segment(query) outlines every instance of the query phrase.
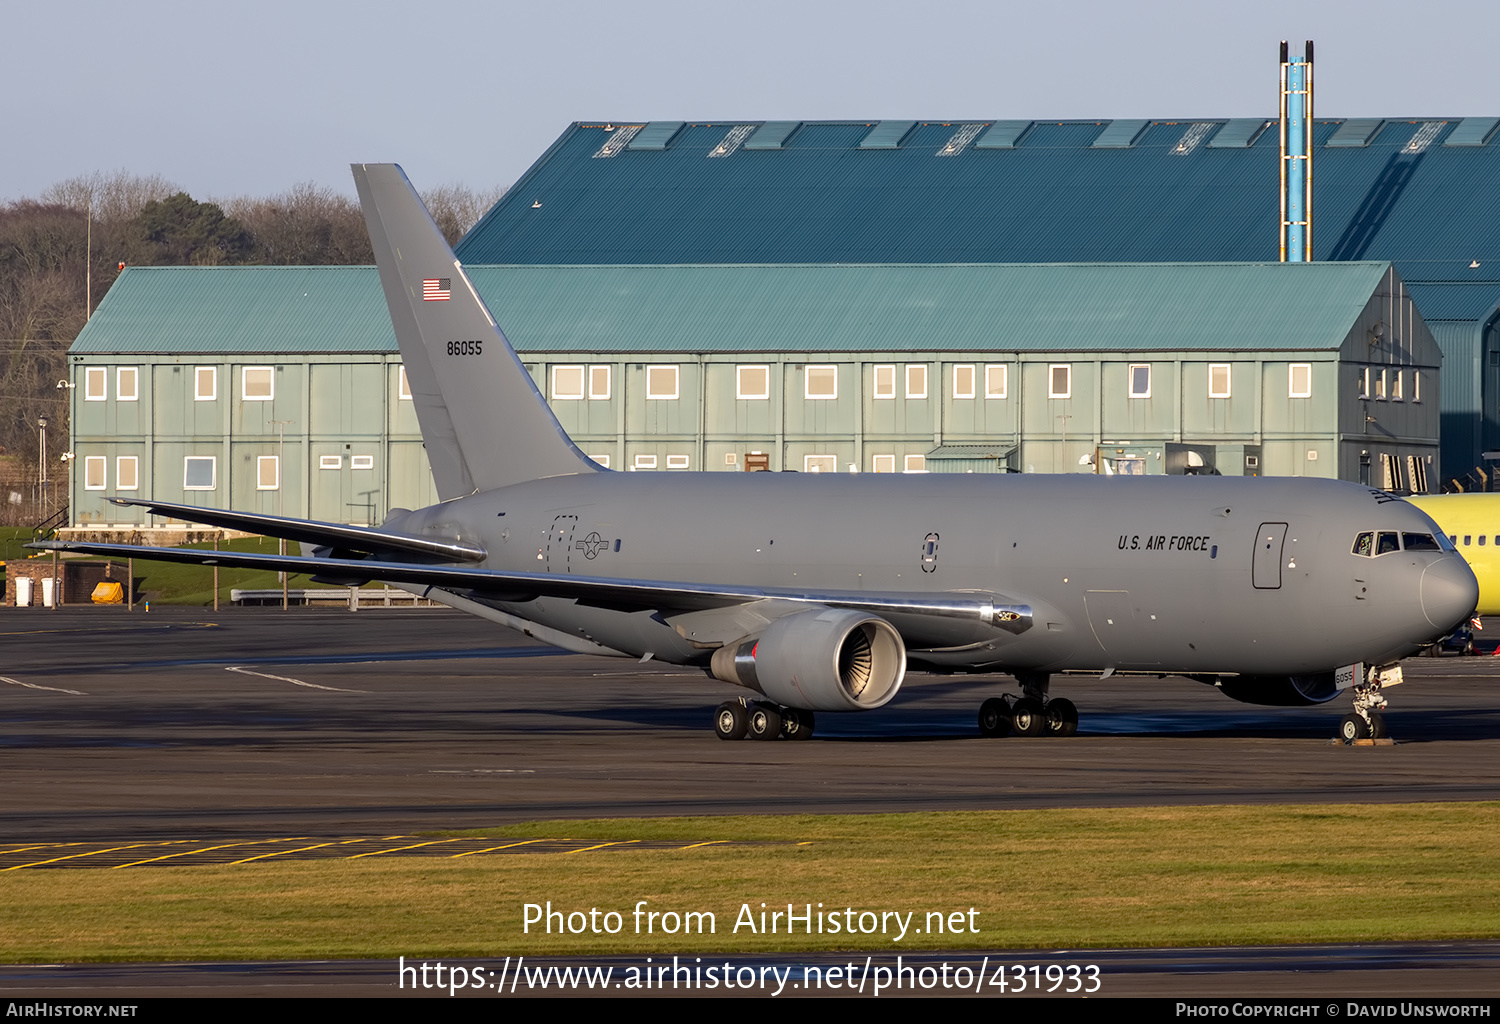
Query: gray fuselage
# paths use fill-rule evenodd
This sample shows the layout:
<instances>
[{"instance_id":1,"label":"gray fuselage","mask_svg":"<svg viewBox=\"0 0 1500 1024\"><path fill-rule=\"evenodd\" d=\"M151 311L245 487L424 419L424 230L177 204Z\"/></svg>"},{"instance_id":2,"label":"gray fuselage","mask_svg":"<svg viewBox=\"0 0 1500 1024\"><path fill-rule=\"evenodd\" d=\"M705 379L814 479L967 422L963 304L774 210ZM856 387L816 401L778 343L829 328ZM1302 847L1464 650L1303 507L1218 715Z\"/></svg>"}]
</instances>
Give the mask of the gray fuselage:
<instances>
[{"instance_id":1,"label":"gray fuselage","mask_svg":"<svg viewBox=\"0 0 1500 1024\"><path fill-rule=\"evenodd\" d=\"M1353 553L1355 537L1366 530L1438 535L1431 521L1412 505L1370 488L1337 481L1273 478L916 475L684 474L596 473L538 480L445 502L387 524L404 532L477 542L489 551L485 566L497 570L761 587L789 591L976 595L1030 610L1029 626L1018 633L972 618L889 614L915 663L937 668L992 671L1131 670L1180 673L1291 674L1328 671L1345 664L1393 662L1453 630L1473 610L1478 586L1463 559L1451 550L1401 550L1374 558ZM730 642L739 626L722 615L693 623L694 613L670 617L521 595L520 601L482 601L494 609L622 653L678 663L704 663L710 646Z\"/></svg>"}]
</instances>

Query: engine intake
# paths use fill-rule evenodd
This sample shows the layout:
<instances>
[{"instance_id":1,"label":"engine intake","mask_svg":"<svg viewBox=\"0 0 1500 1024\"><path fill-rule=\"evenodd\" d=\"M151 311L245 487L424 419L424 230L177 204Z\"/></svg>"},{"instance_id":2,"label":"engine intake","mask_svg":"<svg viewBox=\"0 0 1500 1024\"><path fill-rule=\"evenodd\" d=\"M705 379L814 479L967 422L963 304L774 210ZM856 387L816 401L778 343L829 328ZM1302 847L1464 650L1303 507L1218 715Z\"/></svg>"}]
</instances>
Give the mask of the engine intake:
<instances>
[{"instance_id":1,"label":"engine intake","mask_svg":"<svg viewBox=\"0 0 1500 1024\"><path fill-rule=\"evenodd\" d=\"M1282 676L1243 676L1219 677L1214 683L1225 695L1240 702L1266 706L1307 706L1324 703L1336 697L1339 692L1333 672Z\"/></svg>"},{"instance_id":2,"label":"engine intake","mask_svg":"<svg viewBox=\"0 0 1500 1024\"><path fill-rule=\"evenodd\" d=\"M825 609L800 612L775 620L761 634L744 638L714 651L710 669L716 678L756 690L782 705L816 711L861 711L882 707L897 694L906 670L905 646L897 630L883 619L853 610Z\"/></svg>"}]
</instances>

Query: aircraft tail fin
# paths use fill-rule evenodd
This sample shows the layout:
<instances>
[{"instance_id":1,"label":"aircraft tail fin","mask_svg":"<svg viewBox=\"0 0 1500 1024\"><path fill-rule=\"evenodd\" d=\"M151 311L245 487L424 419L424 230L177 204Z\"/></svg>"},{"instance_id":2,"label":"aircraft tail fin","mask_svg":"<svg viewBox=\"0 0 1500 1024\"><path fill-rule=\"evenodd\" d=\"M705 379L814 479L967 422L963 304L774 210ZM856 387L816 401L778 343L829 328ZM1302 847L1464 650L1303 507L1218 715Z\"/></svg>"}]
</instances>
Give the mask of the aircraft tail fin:
<instances>
[{"instance_id":1,"label":"aircraft tail fin","mask_svg":"<svg viewBox=\"0 0 1500 1024\"><path fill-rule=\"evenodd\" d=\"M566 435L399 166L393 164L354 164L352 168L438 494L445 499L540 478L601 470Z\"/></svg>"}]
</instances>

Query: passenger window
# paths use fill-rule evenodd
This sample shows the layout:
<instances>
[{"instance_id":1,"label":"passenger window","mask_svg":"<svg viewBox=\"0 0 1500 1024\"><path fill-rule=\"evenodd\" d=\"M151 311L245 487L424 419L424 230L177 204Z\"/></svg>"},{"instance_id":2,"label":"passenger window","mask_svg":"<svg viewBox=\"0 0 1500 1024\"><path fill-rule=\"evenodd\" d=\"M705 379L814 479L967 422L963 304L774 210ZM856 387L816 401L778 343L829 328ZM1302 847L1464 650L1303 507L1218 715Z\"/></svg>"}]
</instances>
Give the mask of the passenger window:
<instances>
[{"instance_id":1,"label":"passenger window","mask_svg":"<svg viewBox=\"0 0 1500 1024\"><path fill-rule=\"evenodd\" d=\"M1373 532L1366 532L1358 535L1352 549L1352 553L1363 556L1369 556L1372 554Z\"/></svg>"},{"instance_id":2,"label":"passenger window","mask_svg":"<svg viewBox=\"0 0 1500 1024\"><path fill-rule=\"evenodd\" d=\"M1463 542L1463 546L1471 546L1471 535L1464 535Z\"/></svg>"},{"instance_id":3,"label":"passenger window","mask_svg":"<svg viewBox=\"0 0 1500 1024\"><path fill-rule=\"evenodd\" d=\"M1402 539L1405 550L1409 551L1432 550L1440 550L1439 546L1430 534L1422 533L1404 533ZM1480 537L1480 542L1483 543L1485 537Z\"/></svg>"},{"instance_id":4,"label":"passenger window","mask_svg":"<svg viewBox=\"0 0 1500 1024\"><path fill-rule=\"evenodd\" d=\"M1399 551L1398 535L1393 532L1382 532L1378 534L1377 543L1376 556Z\"/></svg>"}]
</instances>

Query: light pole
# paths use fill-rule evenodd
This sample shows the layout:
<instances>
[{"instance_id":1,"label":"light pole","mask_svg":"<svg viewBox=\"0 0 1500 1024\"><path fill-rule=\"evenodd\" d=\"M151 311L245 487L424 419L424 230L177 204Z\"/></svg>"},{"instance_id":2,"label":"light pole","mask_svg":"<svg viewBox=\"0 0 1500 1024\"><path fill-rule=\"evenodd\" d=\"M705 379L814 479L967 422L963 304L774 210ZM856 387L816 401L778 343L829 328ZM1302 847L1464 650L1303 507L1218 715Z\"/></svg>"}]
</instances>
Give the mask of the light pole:
<instances>
[{"instance_id":1,"label":"light pole","mask_svg":"<svg viewBox=\"0 0 1500 1024\"><path fill-rule=\"evenodd\" d=\"M47 474L46 445L46 431L48 420L47 416L38 417L39 432L39 457L38 466L39 470L38 497L42 512L43 520L47 514L46 502Z\"/></svg>"},{"instance_id":2,"label":"light pole","mask_svg":"<svg viewBox=\"0 0 1500 1024\"><path fill-rule=\"evenodd\" d=\"M295 421L289 420L274 420L268 421L278 427L277 478L277 516L283 515L283 486L285 478L283 457L284 451L284 427ZM280 574L282 589L282 610L287 610L289 605L288 584L288 574L284 569ZM279 541L279 554L284 557L286 553L286 540L282 537Z\"/></svg>"}]
</instances>

